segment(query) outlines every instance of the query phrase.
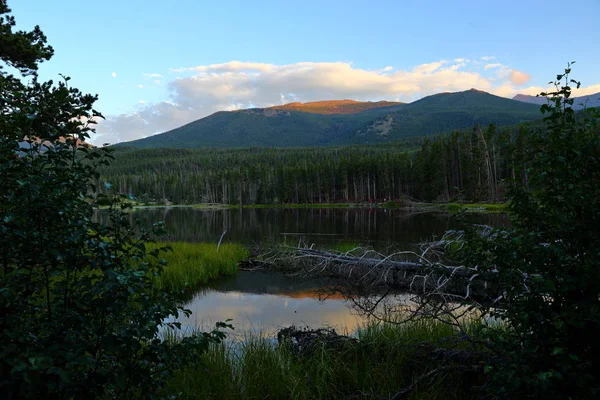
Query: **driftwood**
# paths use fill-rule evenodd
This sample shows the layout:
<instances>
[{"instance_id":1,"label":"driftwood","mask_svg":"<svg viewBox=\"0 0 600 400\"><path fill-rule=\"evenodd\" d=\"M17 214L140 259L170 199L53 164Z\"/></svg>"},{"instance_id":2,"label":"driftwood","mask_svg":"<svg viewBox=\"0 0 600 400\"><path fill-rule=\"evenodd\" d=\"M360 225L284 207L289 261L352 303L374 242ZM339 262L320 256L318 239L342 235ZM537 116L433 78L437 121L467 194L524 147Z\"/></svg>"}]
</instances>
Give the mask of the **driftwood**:
<instances>
[{"instance_id":1,"label":"driftwood","mask_svg":"<svg viewBox=\"0 0 600 400\"><path fill-rule=\"evenodd\" d=\"M307 356L311 355L317 350L323 347L330 349L339 349L357 342L357 339L347 336L337 334L335 330L330 328L311 329L309 328L299 328L295 326L281 329L277 335L278 344L289 346L293 354L297 356Z\"/></svg>"},{"instance_id":2,"label":"driftwood","mask_svg":"<svg viewBox=\"0 0 600 400\"><path fill-rule=\"evenodd\" d=\"M293 275L313 278L322 277L337 279L347 287L363 288L362 292L375 291L376 287L396 289L416 293L442 293L446 295L458 296L462 299L490 297L496 290L489 290L493 287L494 273L483 274L476 268L471 268L461 265L453 265L442 258L443 249L451 242L450 233L441 240L427 244L420 253L413 251L398 251L387 255L371 250L356 248L346 252L319 250L312 247L279 247L269 249L260 254L260 259L250 260L242 264L241 268L248 271L271 270L283 271Z\"/></svg>"},{"instance_id":3,"label":"driftwood","mask_svg":"<svg viewBox=\"0 0 600 400\"><path fill-rule=\"evenodd\" d=\"M372 269L377 268L384 270L392 270L398 272L410 272L415 273L422 272L426 269L430 269L432 265L423 262L401 261L394 260L394 256L406 254L413 255L416 253L410 252L401 252L379 258L372 258L361 256L351 256L346 253L336 253L308 248L300 248L293 250L297 257L313 258L318 261L323 261L332 264L338 264L342 266L359 266ZM463 266L448 266L440 264L436 265L437 269L455 277L470 278L477 274L477 270L469 269Z\"/></svg>"}]
</instances>

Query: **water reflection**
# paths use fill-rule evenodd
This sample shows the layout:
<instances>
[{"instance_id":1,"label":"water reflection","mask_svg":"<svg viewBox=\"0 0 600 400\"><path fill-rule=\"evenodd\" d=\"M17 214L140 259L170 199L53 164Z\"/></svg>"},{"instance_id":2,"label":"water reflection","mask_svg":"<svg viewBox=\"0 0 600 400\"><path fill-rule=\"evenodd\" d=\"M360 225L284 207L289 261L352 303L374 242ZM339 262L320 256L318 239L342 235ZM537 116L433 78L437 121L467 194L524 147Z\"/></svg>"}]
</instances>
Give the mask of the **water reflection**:
<instances>
[{"instance_id":1,"label":"water reflection","mask_svg":"<svg viewBox=\"0 0 600 400\"><path fill-rule=\"evenodd\" d=\"M460 227L460 223L449 213L412 213L402 210L372 209L359 208L355 209L241 209L207 210L188 208L165 208L163 209L139 209L131 212L131 219L137 218L147 227L158 221L164 221L169 234L163 239L196 242L217 242L223 231L228 230L224 240L251 245L278 242L296 244L300 240L319 245L328 245L340 242L350 242L370 245L381 248L390 243L405 245L414 244L437 235L442 235L446 230ZM508 224L507 217L501 214L471 214L467 216L468 222L496 226ZM99 219L106 218L106 213L99 211Z\"/></svg>"},{"instance_id":2,"label":"water reflection","mask_svg":"<svg viewBox=\"0 0 600 400\"><path fill-rule=\"evenodd\" d=\"M191 317L178 319L186 330L196 328L211 329L217 321L231 319L235 329L233 335L239 338L250 333L272 337L278 329L292 325L318 327L333 327L340 332L353 333L362 323L367 322L365 318L352 309L351 302L340 296L326 295L319 289L328 286L326 281L299 282L282 274L254 272L240 272L236 277L223 280L214 283L200 292L185 306L192 311Z\"/></svg>"}]
</instances>

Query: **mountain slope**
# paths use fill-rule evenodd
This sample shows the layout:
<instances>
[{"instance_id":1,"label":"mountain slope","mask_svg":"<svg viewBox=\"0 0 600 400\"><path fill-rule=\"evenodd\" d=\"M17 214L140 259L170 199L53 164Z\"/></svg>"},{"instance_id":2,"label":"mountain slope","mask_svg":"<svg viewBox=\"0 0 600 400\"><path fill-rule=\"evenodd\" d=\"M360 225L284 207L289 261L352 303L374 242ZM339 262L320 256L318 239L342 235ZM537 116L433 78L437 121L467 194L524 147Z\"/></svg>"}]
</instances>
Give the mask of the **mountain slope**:
<instances>
[{"instance_id":1,"label":"mountain slope","mask_svg":"<svg viewBox=\"0 0 600 400\"><path fill-rule=\"evenodd\" d=\"M312 146L340 144L345 144L354 132L366 123L372 120L373 116L339 115L329 115L313 114L304 112L267 109L250 109L234 112L219 112L165 133L121 144L141 148L154 148L158 147L181 148L214 147L229 148L274 146L279 147Z\"/></svg>"},{"instance_id":2,"label":"mountain slope","mask_svg":"<svg viewBox=\"0 0 600 400\"><path fill-rule=\"evenodd\" d=\"M385 107L391 107L403 105L405 103L384 101L372 102L360 102L352 100L331 100L327 101L322 101L302 103L296 102L278 106L270 107L270 109L301 111L309 113L320 114L354 114L373 109Z\"/></svg>"},{"instance_id":3,"label":"mountain slope","mask_svg":"<svg viewBox=\"0 0 600 400\"><path fill-rule=\"evenodd\" d=\"M475 90L439 94L427 97L409 104L397 104L385 102L365 103L343 101L307 103L303 105L295 104L261 109L257 108L230 112L219 112L165 133L122 144L128 146L144 148L169 147L173 148L216 147L228 148L273 146L280 147L383 143L413 136L433 135L454 130L468 129L477 123L484 125L495 123L500 126L535 120L541 116L538 106L496 96ZM342 108L347 112L354 107L365 111L350 113L338 113ZM372 105L378 104L386 106L368 108L363 104ZM308 108L317 112L307 112Z\"/></svg>"},{"instance_id":4,"label":"mountain slope","mask_svg":"<svg viewBox=\"0 0 600 400\"><path fill-rule=\"evenodd\" d=\"M424 136L471 128L476 124L485 125L493 123L499 126L516 124L541 118L541 114L538 106L522 103L473 89L464 92L444 93L429 96L404 106L400 109L381 117L357 132L357 136L361 136L365 142L374 143L389 139L393 140L413 136Z\"/></svg>"},{"instance_id":5,"label":"mountain slope","mask_svg":"<svg viewBox=\"0 0 600 400\"><path fill-rule=\"evenodd\" d=\"M578 97L574 97L573 110L580 110L586 108L600 107L600 92L591 95ZM512 98L513 100L540 105L548 103L547 102L546 98L527 95L522 94L518 94Z\"/></svg>"}]
</instances>

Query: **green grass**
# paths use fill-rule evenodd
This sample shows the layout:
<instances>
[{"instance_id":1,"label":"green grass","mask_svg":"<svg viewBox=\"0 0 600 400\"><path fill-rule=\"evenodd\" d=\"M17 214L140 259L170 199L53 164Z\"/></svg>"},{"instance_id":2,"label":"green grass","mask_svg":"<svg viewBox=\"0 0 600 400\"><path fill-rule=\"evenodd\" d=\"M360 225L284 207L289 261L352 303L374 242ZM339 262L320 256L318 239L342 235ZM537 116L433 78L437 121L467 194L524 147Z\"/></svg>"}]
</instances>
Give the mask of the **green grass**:
<instances>
[{"instance_id":1,"label":"green grass","mask_svg":"<svg viewBox=\"0 0 600 400\"><path fill-rule=\"evenodd\" d=\"M363 247L360 243L354 242L341 241L334 244L326 247L325 250L333 250L339 252L346 253L356 249L359 249Z\"/></svg>"},{"instance_id":2,"label":"green grass","mask_svg":"<svg viewBox=\"0 0 600 400\"><path fill-rule=\"evenodd\" d=\"M359 330L357 334L359 341L334 347L320 346L311 355L295 356L288 345L276 345L273 341L260 336L252 336L241 342L216 344L204 355L202 364L184 368L176 372L170 383L169 393L182 393L184 399L314 399L388 398L412 384L415 378L441 365L423 350L421 344L428 343L435 347L446 347L457 334L451 326L439 322L422 320L403 324L370 324ZM482 384L480 374L468 374L455 369L446 371L416 385L414 392L406 398L413 399L462 399L477 398L472 386Z\"/></svg>"},{"instance_id":3,"label":"green grass","mask_svg":"<svg viewBox=\"0 0 600 400\"><path fill-rule=\"evenodd\" d=\"M223 276L236 275L239 262L247 258L249 253L247 249L240 244L223 243L217 251L217 244L205 243L165 242L150 245L148 250L169 245L174 249L161 255L167 261L167 265L157 282L158 286L169 290L180 291L195 288L213 279Z\"/></svg>"}]
</instances>

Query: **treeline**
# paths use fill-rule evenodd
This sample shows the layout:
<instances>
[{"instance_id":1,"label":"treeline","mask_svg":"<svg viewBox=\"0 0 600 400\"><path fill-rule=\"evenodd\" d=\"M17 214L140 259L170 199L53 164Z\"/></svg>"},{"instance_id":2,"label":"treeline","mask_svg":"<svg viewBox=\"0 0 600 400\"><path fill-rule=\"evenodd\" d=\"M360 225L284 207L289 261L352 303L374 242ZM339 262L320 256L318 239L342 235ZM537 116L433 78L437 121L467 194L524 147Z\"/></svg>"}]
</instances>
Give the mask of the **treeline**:
<instances>
[{"instance_id":1,"label":"treeline","mask_svg":"<svg viewBox=\"0 0 600 400\"><path fill-rule=\"evenodd\" d=\"M241 204L360 202L383 201L405 198L427 201L497 201L503 199L505 190L504 180L508 177L514 178L514 165L522 160L526 145L526 126L498 129L493 125L482 127L478 125L468 132L456 132L434 138L416 138L386 145L296 148L206 149L147 149L117 148L114 154L116 159L111 166L101 171L102 181L110 183L117 191L132 194L143 203L173 203L177 204L210 203ZM523 183L528 182L523 175Z\"/></svg>"}]
</instances>

